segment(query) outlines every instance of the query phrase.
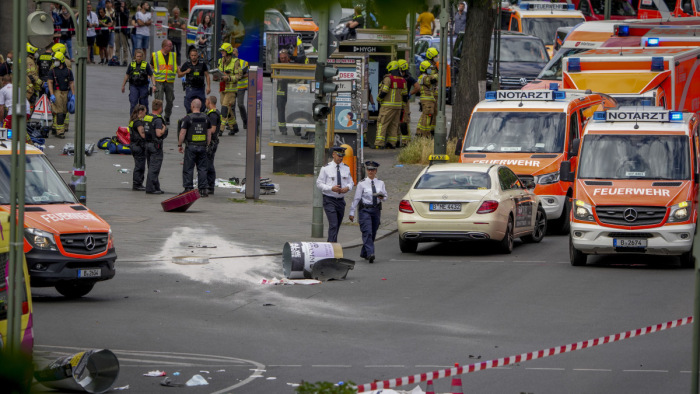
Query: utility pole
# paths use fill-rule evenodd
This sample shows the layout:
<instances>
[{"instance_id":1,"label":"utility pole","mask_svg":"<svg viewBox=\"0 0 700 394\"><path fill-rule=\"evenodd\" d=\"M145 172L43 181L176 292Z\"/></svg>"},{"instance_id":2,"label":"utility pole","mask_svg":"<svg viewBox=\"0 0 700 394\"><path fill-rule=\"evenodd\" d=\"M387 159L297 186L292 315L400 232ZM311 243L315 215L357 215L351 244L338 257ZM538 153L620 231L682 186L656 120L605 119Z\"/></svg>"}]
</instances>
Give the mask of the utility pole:
<instances>
[{"instance_id":1,"label":"utility pole","mask_svg":"<svg viewBox=\"0 0 700 394\"><path fill-rule=\"evenodd\" d=\"M73 92L76 97L76 117L74 147L74 159L73 172L71 178L71 187L81 203L85 204L87 201L87 193L85 161L85 126L86 120L85 116L86 106L86 68L88 52L87 39L87 29L79 27L82 26L72 13L70 13L76 27L77 49L77 63L76 76L74 85L77 89L77 92ZM84 22L86 17L86 0L79 0L79 14ZM71 8L59 1L51 0L69 9Z\"/></svg>"},{"instance_id":2,"label":"utility pole","mask_svg":"<svg viewBox=\"0 0 700 394\"><path fill-rule=\"evenodd\" d=\"M500 59L501 27L501 8L500 4L497 4L497 16L496 23L494 31L495 35L493 42L494 48L494 54L493 77L492 83L491 90L500 90Z\"/></svg>"},{"instance_id":3,"label":"utility pole","mask_svg":"<svg viewBox=\"0 0 700 394\"><path fill-rule=\"evenodd\" d=\"M447 58L446 54L447 48L447 26L449 19L449 15L447 11L448 4L447 0L441 0L440 25L440 31L439 72L439 91L436 124L434 136L434 154L446 154L446 141L447 137L446 128L445 103L446 95L446 84Z\"/></svg>"},{"instance_id":4,"label":"utility pole","mask_svg":"<svg viewBox=\"0 0 700 394\"><path fill-rule=\"evenodd\" d=\"M320 117L314 113L315 123L314 175L315 179L317 179L321 169L325 163L325 152L326 136L325 131L326 117ZM329 14L329 8L326 6L319 10L320 17L318 21L319 25L318 38L318 63L326 63L328 56L328 36ZM323 238L323 210L322 193L313 182L313 189L312 228L312 238ZM316 81L317 86L316 93L318 98L317 102L324 102L326 98L320 85L324 82L319 80L317 76ZM312 108L315 112L316 107Z\"/></svg>"}]
</instances>

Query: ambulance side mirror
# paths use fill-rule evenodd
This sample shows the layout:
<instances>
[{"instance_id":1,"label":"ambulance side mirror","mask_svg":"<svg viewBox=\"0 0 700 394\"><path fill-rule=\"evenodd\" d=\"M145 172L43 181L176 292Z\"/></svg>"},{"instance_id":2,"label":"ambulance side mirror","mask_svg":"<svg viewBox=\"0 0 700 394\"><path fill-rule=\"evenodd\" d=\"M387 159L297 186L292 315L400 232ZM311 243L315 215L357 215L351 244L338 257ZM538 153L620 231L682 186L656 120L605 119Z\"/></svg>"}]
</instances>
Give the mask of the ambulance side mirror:
<instances>
[{"instance_id":1,"label":"ambulance side mirror","mask_svg":"<svg viewBox=\"0 0 700 394\"><path fill-rule=\"evenodd\" d=\"M568 154L569 158L577 156L579 151L580 139L576 138L577 139L573 139L571 145L570 145Z\"/></svg>"},{"instance_id":2,"label":"ambulance side mirror","mask_svg":"<svg viewBox=\"0 0 700 394\"><path fill-rule=\"evenodd\" d=\"M570 161L562 161L560 164L560 180L566 182L573 182L574 180L574 175L571 170L571 165Z\"/></svg>"}]
</instances>

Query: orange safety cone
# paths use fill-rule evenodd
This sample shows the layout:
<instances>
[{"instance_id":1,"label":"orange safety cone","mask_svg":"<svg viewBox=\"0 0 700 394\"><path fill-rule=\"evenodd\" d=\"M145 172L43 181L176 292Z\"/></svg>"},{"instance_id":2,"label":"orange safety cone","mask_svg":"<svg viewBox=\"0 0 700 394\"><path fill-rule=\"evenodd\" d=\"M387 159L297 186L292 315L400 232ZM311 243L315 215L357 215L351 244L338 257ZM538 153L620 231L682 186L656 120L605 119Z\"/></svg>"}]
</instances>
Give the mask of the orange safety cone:
<instances>
[{"instance_id":1,"label":"orange safety cone","mask_svg":"<svg viewBox=\"0 0 700 394\"><path fill-rule=\"evenodd\" d=\"M452 378L451 389L451 393L454 394L463 394L462 382L461 377L460 375L456 375ZM455 363L455 368L459 367L459 363Z\"/></svg>"},{"instance_id":2,"label":"orange safety cone","mask_svg":"<svg viewBox=\"0 0 700 394\"><path fill-rule=\"evenodd\" d=\"M435 394L434 388L433 386L433 382L432 380L428 380L425 394Z\"/></svg>"}]
</instances>

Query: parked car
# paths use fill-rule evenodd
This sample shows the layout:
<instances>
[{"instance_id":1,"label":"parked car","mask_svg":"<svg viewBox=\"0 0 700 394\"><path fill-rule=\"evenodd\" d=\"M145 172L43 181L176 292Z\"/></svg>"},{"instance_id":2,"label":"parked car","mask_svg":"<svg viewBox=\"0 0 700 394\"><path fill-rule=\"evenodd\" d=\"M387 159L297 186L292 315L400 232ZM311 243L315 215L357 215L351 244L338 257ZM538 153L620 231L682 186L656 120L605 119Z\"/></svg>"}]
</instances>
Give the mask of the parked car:
<instances>
[{"instance_id":1,"label":"parked car","mask_svg":"<svg viewBox=\"0 0 700 394\"><path fill-rule=\"evenodd\" d=\"M475 240L482 241L495 241L501 252L512 253L514 239L519 237L528 242L540 242L544 237L547 225L546 214L537 195L531 190L525 188L519 178L506 166L494 164L458 163L441 163L428 165L418 176L409 190L400 202L398 216L399 247L403 253L415 253L419 243Z\"/></svg>"},{"instance_id":2,"label":"parked car","mask_svg":"<svg viewBox=\"0 0 700 394\"><path fill-rule=\"evenodd\" d=\"M500 89L520 89L525 85L535 79L545 65L548 63L549 59L545 45L540 38L519 33L509 32L502 32L500 46L500 61L499 65L500 75ZM495 54L494 38L492 35L492 41L487 74L487 89L491 89L493 81Z\"/></svg>"}]
</instances>

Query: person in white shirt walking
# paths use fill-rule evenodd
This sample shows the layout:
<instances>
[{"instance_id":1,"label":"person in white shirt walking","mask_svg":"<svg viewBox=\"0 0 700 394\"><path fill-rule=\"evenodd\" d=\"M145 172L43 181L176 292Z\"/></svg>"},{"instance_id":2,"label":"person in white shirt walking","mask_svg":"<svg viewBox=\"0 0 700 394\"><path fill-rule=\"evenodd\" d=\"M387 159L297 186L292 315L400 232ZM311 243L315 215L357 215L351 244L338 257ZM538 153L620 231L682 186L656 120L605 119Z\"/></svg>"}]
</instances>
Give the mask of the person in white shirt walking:
<instances>
[{"instance_id":1,"label":"person in white shirt walking","mask_svg":"<svg viewBox=\"0 0 700 394\"><path fill-rule=\"evenodd\" d=\"M358 183L355 195L350 210L349 217L350 221L354 221L356 210L358 213L358 220L362 234L363 246L360 253L360 257L366 259L372 264L375 259L375 252L374 243L381 220L382 203L388 197L384 182L376 178L377 171L379 163L372 161L366 161L365 166L367 173L367 177Z\"/></svg>"},{"instance_id":2,"label":"person in white shirt walking","mask_svg":"<svg viewBox=\"0 0 700 394\"><path fill-rule=\"evenodd\" d=\"M350 168L343 162L344 153L346 148L342 147L332 147L332 156L333 160L321 169L315 185L323 192L323 207L327 217L329 225L327 242L337 242L338 233L345 211L346 202L344 198L345 194L352 190L354 183L350 172Z\"/></svg>"},{"instance_id":3,"label":"person in white shirt walking","mask_svg":"<svg viewBox=\"0 0 700 394\"><path fill-rule=\"evenodd\" d=\"M148 52L150 35L150 27L152 23L152 15L150 11L150 6L148 2L143 2L141 5L141 11L136 13L135 18L137 26L135 30L134 41L134 49L143 49L147 54Z\"/></svg>"},{"instance_id":4,"label":"person in white shirt walking","mask_svg":"<svg viewBox=\"0 0 700 394\"><path fill-rule=\"evenodd\" d=\"M87 27L87 34L86 32L88 47L88 63L94 64L93 55L94 55L93 51L96 40L97 34L95 28L99 26L99 20L97 14L92 10L92 6L90 0L87 3L86 17Z\"/></svg>"}]
</instances>

